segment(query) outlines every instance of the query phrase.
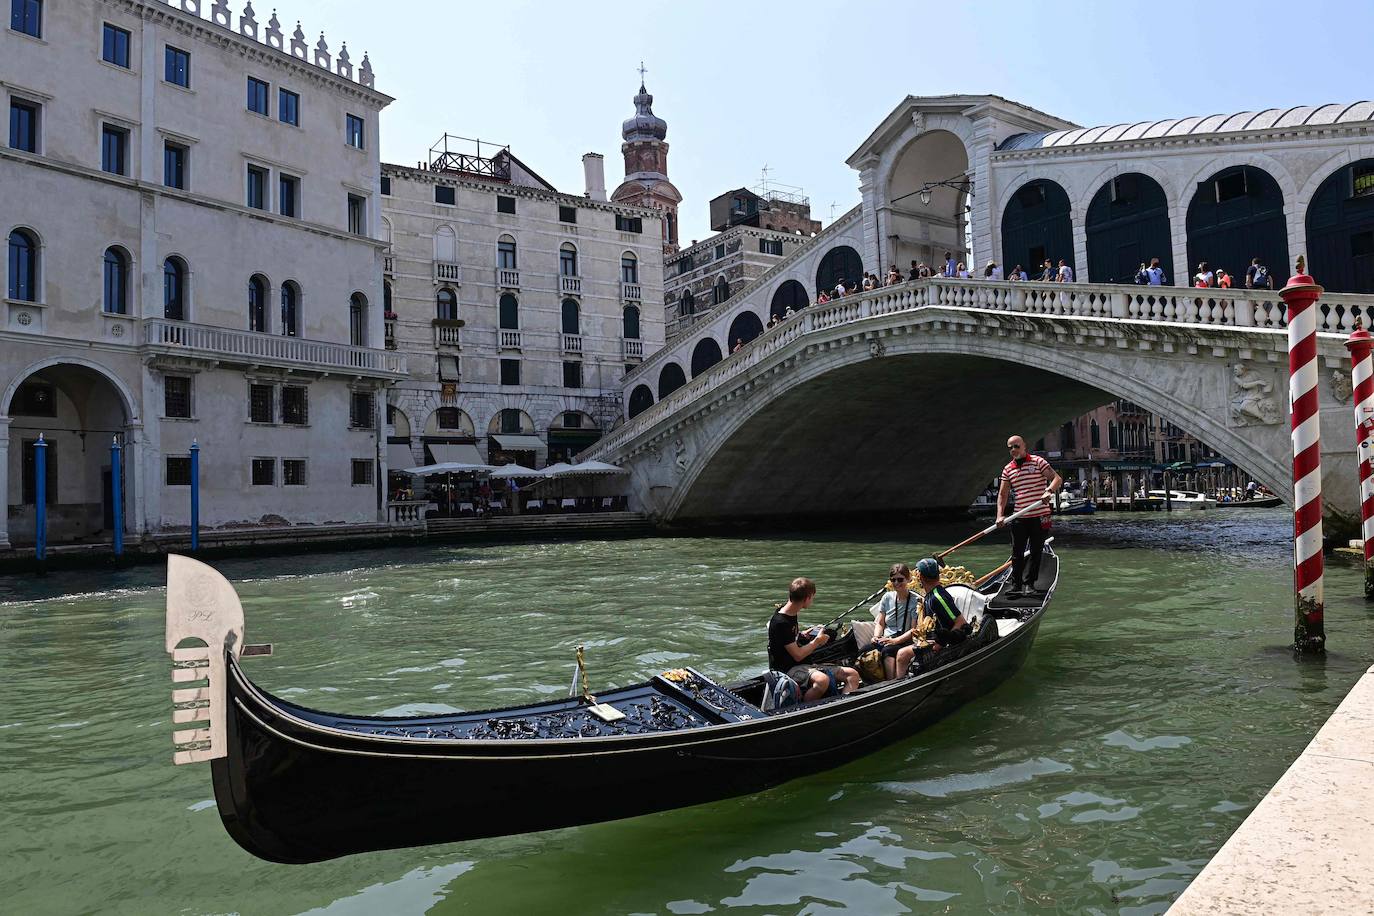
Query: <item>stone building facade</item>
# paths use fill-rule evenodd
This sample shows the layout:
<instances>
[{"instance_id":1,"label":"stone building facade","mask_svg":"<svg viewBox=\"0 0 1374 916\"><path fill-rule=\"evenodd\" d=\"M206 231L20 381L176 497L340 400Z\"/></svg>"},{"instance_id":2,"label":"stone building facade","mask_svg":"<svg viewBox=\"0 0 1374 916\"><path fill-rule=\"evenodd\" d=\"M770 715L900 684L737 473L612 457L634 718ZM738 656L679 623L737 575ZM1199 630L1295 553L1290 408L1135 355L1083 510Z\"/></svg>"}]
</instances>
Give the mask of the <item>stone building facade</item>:
<instances>
[{"instance_id":1,"label":"stone building facade","mask_svg":"<svg viewBox=\"0 0 1374 916\"><path fill-rule=\"evenodd\" d=\"M559 192L504 148L492 155L456 154L432 158L427 169L384 164L381 171L383 236L389 244L385 261L386 344L405 356L411 374L388 394L389 465L398 468L449 460L542 466L574 455L620 419L619 381L628 369L662 345L662 221L662 211L606 202L602 157L591 153L584 158L588 189L582 195Z\"/></svg>"},{"instance_id":2,"label":"stone building facade","mask_svg":"<svg viewBox=\"0 0 1374 916\"><path fill-rule=\"evenodd\" d=\"M375 90L370 61L352 62L345 46L332 56L324 37L308 48L299 23L293 36L246 13L235 20L222 0L205 10L194 2L27 2L0 35L0 86L11 113L10 142L0 150L0 222L8 242L5 295L0 321L0 485L8 510L0 516L0 545L32 543L35 535L37 439L45 443L49 540L110 538L114 516L111 442L122 446L123 529L130 536L174 530L189 521L190 447L200 445L201 523L354 522L380 518L380 390L405 374L401 359L383 349L381 243L375 239L378 113L391 99Z\"/></svg>"},{"instance_id":3,"label":"stone building facade","mask_svg":"<svg viewBox=\"0 0 1374 916\"><path fill-rule=\"evenodd\" d=\"M791 232L737 225L693 245L665 259L664 306L667 338L671 338L700 315L726 303L736 291L751 283L779 262L810 242L810 237ZM792 307L801 308L809 300L802 289Z\"/></svg>"}]
</instances>

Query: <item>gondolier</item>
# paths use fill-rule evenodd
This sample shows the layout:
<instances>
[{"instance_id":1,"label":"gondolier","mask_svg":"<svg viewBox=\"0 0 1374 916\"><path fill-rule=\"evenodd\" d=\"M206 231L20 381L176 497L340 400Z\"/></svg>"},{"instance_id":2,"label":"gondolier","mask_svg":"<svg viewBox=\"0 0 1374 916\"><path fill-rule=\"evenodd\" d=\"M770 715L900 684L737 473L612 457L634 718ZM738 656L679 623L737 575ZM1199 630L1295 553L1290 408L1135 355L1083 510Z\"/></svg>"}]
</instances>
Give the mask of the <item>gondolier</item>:
<instances>
[{"instance_id":1,"label":"gondolier","mask_svg":"<svg viewBox=\"0 0 1374 916\"><path fill-rule=\"evenodd\" d=\"M1011 596L1036 591L1045 539L1050 523L1051 501L1064 482L1044 458L1028 453L1023 437L1015 434L1006 441L1011 458L1002 471L998 495L997 522L999 526L1007 524L1007 503L1014 492L1013 513L1030 508L1022 517L1012 521L1012 572L1005 594Z\"/></svg>"}]
</instances>

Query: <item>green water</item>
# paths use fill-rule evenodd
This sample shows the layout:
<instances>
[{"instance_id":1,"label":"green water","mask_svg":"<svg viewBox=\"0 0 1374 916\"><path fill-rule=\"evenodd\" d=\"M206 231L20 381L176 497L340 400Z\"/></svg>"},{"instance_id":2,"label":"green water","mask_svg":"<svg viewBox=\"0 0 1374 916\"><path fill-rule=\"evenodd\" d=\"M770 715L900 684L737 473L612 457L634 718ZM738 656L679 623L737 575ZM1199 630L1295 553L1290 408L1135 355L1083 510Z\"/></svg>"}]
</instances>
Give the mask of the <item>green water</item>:
<instances>
[{"instance_id":1,"label":"green water","mask_svg":"<svg viewBox=\"0 0 1374 916\"><path fill-rule=\"evenodd\" d=\"M255 861L228 839L212 803L208 765L171 766L170 663L163 651L161 569L0 579L0 908L7 913L647 913L1162 912L1281 774L1374 656L1374 614L1360 597L1359 571L1337 565L1326 577L1331 650L1324 662L1296 664L1282 648L1291 635L1286 512L1236 511L1174 515L1102 515L1059 523L1062 584L1026 668L994 693L913 739L848 766L752 797L614 823L293 867ZM244 663L268 690L309 706L360 713L397 713L512 704L566 691L575 644L587 644L593 687L631 682L686 662L725 680L757 671L766 616L792 576L806 573L820 582L815 617L828 616L875 588L892 559L912 560L969 532L968 524L902 531L419 549L217 563L238 587L247 613L247 641L275 643L276 655ZM986 570L1006 555L1000 544L968 548L962 562Z\"/></svg>"}]
</instances>

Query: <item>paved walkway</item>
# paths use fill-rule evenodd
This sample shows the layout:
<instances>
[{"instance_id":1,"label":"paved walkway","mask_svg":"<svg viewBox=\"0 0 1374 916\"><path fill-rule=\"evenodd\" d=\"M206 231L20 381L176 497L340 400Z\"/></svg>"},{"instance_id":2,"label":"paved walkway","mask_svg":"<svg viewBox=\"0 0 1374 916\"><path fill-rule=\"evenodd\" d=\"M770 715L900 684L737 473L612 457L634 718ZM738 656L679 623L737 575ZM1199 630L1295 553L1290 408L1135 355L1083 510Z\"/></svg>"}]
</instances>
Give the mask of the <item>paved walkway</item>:
<instances>
[{"instance_id":1,"label":"paved walkway","mask_svg":"<svg viewBox=\"0 0 1374 916\"><path fill-rule=\"evenodd\" d=\"M1374 670L1371 666L1304 751L1170 909L1171 916L1230 914L1342 914L1374 914Z\"/></svg>"}]
</instances>

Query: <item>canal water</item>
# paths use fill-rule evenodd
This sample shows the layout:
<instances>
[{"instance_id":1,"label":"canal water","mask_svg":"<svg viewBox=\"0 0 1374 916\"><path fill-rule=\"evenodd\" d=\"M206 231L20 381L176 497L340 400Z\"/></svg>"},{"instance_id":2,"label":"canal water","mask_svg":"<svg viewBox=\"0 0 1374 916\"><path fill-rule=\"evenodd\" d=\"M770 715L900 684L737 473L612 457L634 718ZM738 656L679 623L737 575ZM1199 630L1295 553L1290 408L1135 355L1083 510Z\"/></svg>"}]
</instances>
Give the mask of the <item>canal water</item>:
<instances>
[{"instance_id":1,"label":"canal water","mask_svg":"<svg viewBox=\"0 0 1374 916\"><path fill-rule=\"evenodd\" d=\"M1062 584L1026 668L998 690L917 737L845 767L751 797L613 823L455 845L368 855L305 867L262 863L238 849L218 823L207 765L171 766L170 663L163 651L162 569L0 578L0 910L15 913L535 913L590 914L1017 912L1161 913L1273 784L1372 659L1374 624L1356 568L1337 565L1327 574L1329 653L1325 661L1297 663L1282 648L1291 635L1289 517L1284 511L1234 510L1174 515L1100 515L1057 523ZM586 643L593 691L686 664L725 680L755 673L763 660L764 622L793 575L808 574L820 583L814 618L829 616L878 587L891 560L912 560L956 541L974 526L968 525L723 538L651 539L486 547L450 546L218 562L239 588L247 614L247 641L275 643L275 656L244 662L260 685L297 703L339 711L392 714L514 704L567 691L575 645ZM1007 555L1001 543L967 548L961 562L985 571Z\"/></svg>"}]
</instances>

